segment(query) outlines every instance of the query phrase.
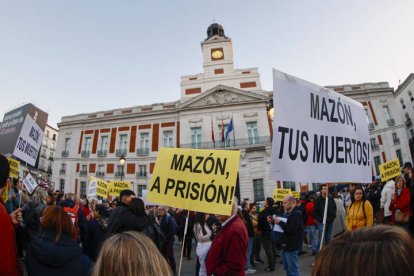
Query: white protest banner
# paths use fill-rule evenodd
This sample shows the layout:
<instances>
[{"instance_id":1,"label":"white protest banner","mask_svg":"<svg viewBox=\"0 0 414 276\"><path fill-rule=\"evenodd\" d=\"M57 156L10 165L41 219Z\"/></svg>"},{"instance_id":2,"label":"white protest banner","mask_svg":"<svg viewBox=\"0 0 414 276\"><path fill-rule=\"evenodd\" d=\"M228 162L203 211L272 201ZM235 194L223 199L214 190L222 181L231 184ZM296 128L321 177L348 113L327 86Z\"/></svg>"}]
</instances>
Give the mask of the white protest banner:
<instances>
[{"instance_id":1,"label":"white protest banner","mask_svg":"<svg viewBox=\"0 0 414 276\"><path fill-rule=\"evenodd\" d=\"M367 183L371 182L370 142L365 110L360 103L331 90L273 69L274 87L275 118L273 125L272 162L271 166L270 179L275 180L306 182L352 182Z\"/></svg>"},{"instance_id":2,"label":"white protest banner","mask_svg":"<svg viewBox=\"0 0 414 276\"><path fill-rule=\"evenodd\" d=\"M33 166L35 166L36 162L43 139L44 134L40 127L36 123L29 115L27 115L23 125L14 150L13 155Z\"/></svg>"},{"instance_id":3,"label":"white protest banner","mask_svg":"<svg viewBox=\"0 0 414 276\"><path fill-rule=\"evenodd\" d=\"M30 173L29 172L23 180L23 184L26 189L30 195L31 194L32 194L38 185L37 183Z\"/></svg>"},{"instance_id":4,"label":"white protest banner","mask_svg":"<svg viewBox=\"0 0 414 276\"><path fill-rule=\"evenodd\" d=\"M91 176L89 180L89 186L88 190L87 197L92 197L99 196L103 198L106 198L108 194L108 182L105 181Z\"/></svg>"}]
</instances>

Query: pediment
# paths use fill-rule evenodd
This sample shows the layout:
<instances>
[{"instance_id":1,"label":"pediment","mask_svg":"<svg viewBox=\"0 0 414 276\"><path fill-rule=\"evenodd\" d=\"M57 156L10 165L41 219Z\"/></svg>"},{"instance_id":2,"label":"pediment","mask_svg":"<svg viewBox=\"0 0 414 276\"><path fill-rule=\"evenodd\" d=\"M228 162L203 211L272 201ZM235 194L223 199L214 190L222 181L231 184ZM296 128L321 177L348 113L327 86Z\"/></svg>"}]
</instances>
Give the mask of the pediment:
<instances>
[{"instance_id":1,"label":"pediment","mask_svg":"<svg viewBox=\"0 0 414 276\"><path fill-rule=\"evenodd\" d=\"M270 99L268 97L254 93L255 92L246 91L231 87L223 85L219 85L209 90L204 92L199 95L188 100L178 105L177 109L197 108L201 108L213 106L220 106L238 104L244 103L259 102L266 102Z\"/></svg>"}]
</instances>

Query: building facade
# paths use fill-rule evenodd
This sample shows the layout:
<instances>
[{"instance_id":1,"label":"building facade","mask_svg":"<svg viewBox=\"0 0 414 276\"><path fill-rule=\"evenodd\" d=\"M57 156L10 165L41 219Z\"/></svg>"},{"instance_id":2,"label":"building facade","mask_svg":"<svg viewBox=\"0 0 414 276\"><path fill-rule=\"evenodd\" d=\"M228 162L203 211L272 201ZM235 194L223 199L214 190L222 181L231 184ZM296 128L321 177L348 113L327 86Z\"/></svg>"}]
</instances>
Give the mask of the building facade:
<instances>
[{"instance_id":1,"label":"building facade","mask_svg":"<svg viewBox=\"0 0 414 276\"><path fill-rule=\"evenodd\" d=\"M134 191L140 195L148 186L159 149L165 147L197 148L204 149L240 149L240 161L237 193L239 197L254 200L264 200L266 196L271 196L276 184L268 179L270 164L272 125L267 115L268 106L271 93L261 90L260 77L257 68L239 69L234 68L231 39L225 36L223 28L215 23L208 28L207 37L201 44L203 56L203 73L190 75L181 77L181 98L174 102L132 107L64 117L59 124L59 139L53 165L55 189L82 195L86 195L89 175L107 180L122 179L132 182ZM225 132L232 119L235 130L226 136ZM122 155L125 159L125 164L121 165L119 160Z\"/></svg>"},{"instance_id":2,"label":"building facade","mask_svg":"<svg viewBox=\"0 0 414 276\"><path fill-rule=\"evenodd\" d=\"M46 124L43 141L40 150L40 154L38 166L38 171L39 177L47 181L52 179L52 166L54 159L55 152L58 138L58 130L54 128L47 124Z\"/></svg>"},{"instance_id":3,"label":"building facade","mask_svg":"<svg viewBox=\"0 0 414 276\"><path fill-rule=\"evenodd\" d=\"M236 191L236 196L260 202L272 194L276 187L290 188L302 192L317 189L319 184L315 183L275 182L268 179L271 159L272 122L268 115L273 92L261 90L260 75L257 68L238 69L234 67L231 39L226 36L221 25L213 24L207 30L207 38L201 42L203 61L203 73L181 76L181 95L179 100L173 102L131 107L63 117L59 125L59 138L53 165L53 181L57 190L86 195L89 177L93 176L106 180L123 179L131 182L135 192L139 195L148 187L155 164L158 152L161 147L240 150L239 172ZM402 162L411 160L404 122L394 100L393 89L386 83L368 83L364 84L336 86L329 87L362 103L367 111L367 123L370 130L372 153L373 175L379 175L378 165L397 157ZM233 119L234 130L227 136L225 131ZM123 165L119 162L121 157L126 158Z\"/></svg>"},{"instance_id":4,"label":"building facade","mask_svg":"<svg viewBox=\"0 0 414 276\"><path fill-rule=\"evenodd\" d=\"M349 85L333 86L327 86L335 91L351 98L361 103L365 110L367 117L367 122L370 136L371 150L371 164L373 164L372 171L372 175L379 175L379 165L395 158L399 159L401 165L405 162L412 160L405 129L406 127L402 114L395 101L394 96L394 91L387 82L380 82L378 83L366 83Z\"/></svg>"},{"instance_id":5,"label":"building facade","mask_svg":"<svg viewBox=\"0 0 414 276\"><path fill-rule=\"evenodd\" d=\"M411 156L414 156L414 127L413 123L414 117L414 73L411 73L401 85L397 89L394 94L396 103L401 113L405 122L406 130L409 141L409 144ZM412 162L412 159L406 161Z\"/></svg>"}]
</instances>

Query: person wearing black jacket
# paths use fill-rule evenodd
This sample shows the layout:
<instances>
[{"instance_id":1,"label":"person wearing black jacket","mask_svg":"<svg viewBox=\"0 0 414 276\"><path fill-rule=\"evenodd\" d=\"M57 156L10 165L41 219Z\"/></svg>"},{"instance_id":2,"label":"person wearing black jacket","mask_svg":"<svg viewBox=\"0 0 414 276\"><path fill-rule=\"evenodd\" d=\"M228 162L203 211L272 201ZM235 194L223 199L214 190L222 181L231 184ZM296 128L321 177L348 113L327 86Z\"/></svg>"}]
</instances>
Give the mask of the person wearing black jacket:
<instances>
[{"instance_id":1,"label":"person wearing black jacket","mask_svg":"<svg viewBox=\"0 0 414 276\"><path fill-rule=\"evenodd\" d=\"M298 252L301 247L303 239L303 234L304 230L302 213L296 205L296 201L294 197L289 195L284 198L283 204L285 211L284 217L287 218L287 222L283 222L282 220L277 217L274 219L274 223L279 225L283 230L284 236L285 246L282 253L283 259L284 268L288 276L289 275L299 275L298 256Z\"/></svg>"},{"instance_id":2,"label":"person wearing black jacket","mask_svg":"<svg viewBox=\"0 0 414 276\"><path fill-rule=\"evenodd\" d=\"M327 210L326 227L324 237L324 242L325 244L329 242L331 238L332 229L334 220L336 216L336 204L333 198L329 197L328 188L327 184L321 184L320 189L321 195L317 198L314 205L313 216L317 222L318 234L318 242L316 250L317 254L319 251L322 237L323 225L323 221L325 206L325 202L327 196L328 198L328 205Z\"/></svg>"},{"instance_id":3,"label":"person wearing black jacket","mask_svg":"<svg viewBox=\"0 0 414 276\"><path fill-rule=\"evenodd\" d=\"M276 250L277 245L275 241L274 243L271 238L272 225L271 224L272 216L276 214L276 210L277 209L273 208L274 202L273 198L267 197L265 203L265 209L260 212L258 219L258 226L257 224L258 229L261 233L262 244L266 254L268 262L268 267L264 270L269 271L275 271L276 254L277 256Z\"/></svg>"},{"instance_id":4,"label":"person wearing black jacket","mask_svg":"<svg viewBox=\"0 0 414 276\"><path fill-rule=\"evenodd\" d=\"M248 234L249 239L248 242L248 248L246 261L246 265L245 269L246 273L254 273L257 271L255 270L250 268L251 265L250 260L252 249L254 234L254 227L249 214L249 203L246 199L245 201L243 201L241 205L242 209L242 214L244 219Z\"/></svg>"},{"instance_id":5,"label":"person wearing black jacket","mask_svg":"<svg viewBox=\"0 0 414 276\"><path fill-rule=\"evenodd\" d=\"M129 210L129 203L130 203L132 199L136 197L134 192L130 190L122 190L120 194L120 200L116 208L112 210L109 219L109 224L108 229L106 233L106 237L108 237L116 233L120 224L120 220L123 216L121 215Z\"/></svg>"},{"instance_id":6,"label":"person wearing black jacket","mask_svg":"<svg viewBox=\"0 0 414 276\"><path fill-rule=\"evenodd\" d=\"M406 185L410 190L410 202L411 210L414 211L414 169L411 162L406 162L403 167L404 173L404 177ZM409 228L411 233L414 233L414 216L411 216L410 219Z\"/></svg>"}]
</instances>

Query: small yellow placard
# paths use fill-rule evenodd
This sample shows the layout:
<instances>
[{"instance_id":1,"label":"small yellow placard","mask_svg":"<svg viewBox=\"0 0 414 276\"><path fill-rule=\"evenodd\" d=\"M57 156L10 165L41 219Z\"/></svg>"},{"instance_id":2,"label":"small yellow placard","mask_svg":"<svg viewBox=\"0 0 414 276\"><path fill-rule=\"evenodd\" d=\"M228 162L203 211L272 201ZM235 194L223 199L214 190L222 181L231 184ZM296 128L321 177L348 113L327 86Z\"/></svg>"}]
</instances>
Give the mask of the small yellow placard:
<instances>
[{"instance_id":1,"label":"small yellow placard","mask_svg":"<svg viewBox=\"0 0 414 276\"><path fill-rule=\"evenodd\" d=\"M390 161L380 165L379 166L380 173L382 182L386 181L395 177L401 175L400 163L398 159L397 158Z\"/></svg>"},{"instance_id":2,"label":"small yellow placard","mask_svg":"<svg viewBox=\"0 0 414 276\"><path fill-rule=\"evenodd\" d=\"M121 191L124 190L131 190L131 182L127 181L111 181L109 182L108 195L110 196L119 197Z\"/></svg>"},{"instance_id":3,"label":"small yellow placard","mask_svg":"<svg viewBox=\"0 0 414 276\"><path fill-rule=\"evenodd\" d=\"M225 215L230 215L232 207L240 155L239 151L221 150L204 150L172 148L161 148L158 156L150 183L146 200L157 204L201 212Z\"/></svg>"},{"instance_id":4,"label":"small yellow placard","mask_svg":"<svg viewBox=\"0 0 414 276\"><path fill-rule=\"evenodd\" d=\"M89 182L89 188L87 196L89 197L92 196L99 196L103 198L106 198L108 194L108 186L109 186L108 182L105 181L91 176Z\"/></svg>"},{"instance_id":5,"label":"small yellow placard","mask_svg":"<svg viewBox=\"0 0 414 276\"><path fill-rule=\"evenodd\" d=\"M275 202L281 202L283 201L285 196L290 195L292 195L292 193L290 189L288 189L276 188L274 191L274 198Z\"/></svg>"},{"instance_id":6,"label":"small yellow placard","mask_svg":"<svg viewBox=\"0 0 414 276\"><path fill-rule=\"evenodd\" d=\"M9 175L10 177L18 179L19 177L19 172L20 162L12 158L8 157L7 159L8 159L10 166L10 173Z\"/></svg>"}]
</instances>

